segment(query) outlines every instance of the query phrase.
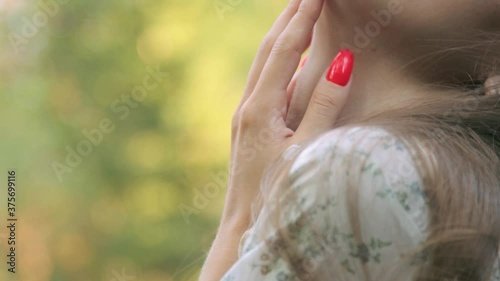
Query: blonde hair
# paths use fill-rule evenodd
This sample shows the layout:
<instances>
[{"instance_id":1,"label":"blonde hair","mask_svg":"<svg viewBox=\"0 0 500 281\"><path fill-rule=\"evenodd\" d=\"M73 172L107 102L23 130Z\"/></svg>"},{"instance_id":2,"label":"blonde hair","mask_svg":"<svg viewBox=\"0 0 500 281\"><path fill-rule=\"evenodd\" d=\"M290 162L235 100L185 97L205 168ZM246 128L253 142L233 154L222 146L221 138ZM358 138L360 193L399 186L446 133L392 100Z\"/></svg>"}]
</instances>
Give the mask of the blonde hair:
<instances>
[{"instance_id":1,"label":"blonde hair","mask_svg":"<svg viewBox=\"0 0 500 281\"><path fill-rule=\"evenodd\" d=\"M414 257L425 256L421 269L415 280L490 281L495 263L499 263L500 227L500 95L486 95L485 92L499 91L500 85L484 85L484 76L469 83L443 86L443 90L452 93L431 99L417 100L401 109L384 112L367 118L354 125L373 126L381 127L400 139L413 153L412 157L424 185L426 195L430 203L430 234L426 242L408 257L402 258L397 271L403 274L404 268ZM313 272L306 270L297 258L297 245L289 238L290 234L286 229L279 232L279 246L276 250L290 265L301 280L326 280L338 273L338 266L332 265L327 268L333 272ZM289 178L289 172L292 161L277 163L271 171L263 178L262 189L273 191L264 196L263 202L274 200L288 188L294 179ZM349 197L354 198L350 203L349 209L354 231L354 236L359 238L358 212L356 204L357 189L355 184L351 184ZM279 225L279 206L273 219L268 222L272 225ZM462 48L448 50L456 55L460 51L465 51L470 56L470 49ZM490 74L494 73L494 62L490 62ZM286 203L294 203L294 198L285 198ZM399 280L392 276L390 280Z\"/></svg>"}]
</instances>

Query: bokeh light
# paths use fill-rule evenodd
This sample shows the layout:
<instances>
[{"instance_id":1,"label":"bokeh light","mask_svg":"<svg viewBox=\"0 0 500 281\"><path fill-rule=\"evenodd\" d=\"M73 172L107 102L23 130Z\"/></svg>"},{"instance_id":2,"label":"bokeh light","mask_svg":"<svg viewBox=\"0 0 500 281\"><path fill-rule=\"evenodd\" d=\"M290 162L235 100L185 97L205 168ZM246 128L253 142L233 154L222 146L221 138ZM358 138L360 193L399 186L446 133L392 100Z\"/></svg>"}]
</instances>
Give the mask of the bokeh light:
<instances>
[{"instance_id":1,"label":"bokeh light","mask_svg":"<svg viewBox=\"0 0 500 281\"><path fill-rule=\"evenodd\" d=\"M225 185L213 176L226 171L229 157L231 117L243 90L247 73L260 42L287 1L221 1L234 6L222 15L214 7L215 1L147 0L41 0L0 0L0 132L0 169L2 185L7 181L7 170L16 170L18 183L16 196L18 273L12 275L8 272L4 254L8 249L6 228L7 210L6 189L0 189L0 280L41 281L118 281L121 275L133 276L135 281L173 281L196 280L205 256L216 231L225 193ZM195 197L208 185L217 186L217 194L206 199L201 209L194 206ZM144 89L144 100L136 99L137 89ZM186 215L181 206L194 208L196 212ZM102 129L103 119L105 124L113 130Z\"/></svg>"}]
</instances>

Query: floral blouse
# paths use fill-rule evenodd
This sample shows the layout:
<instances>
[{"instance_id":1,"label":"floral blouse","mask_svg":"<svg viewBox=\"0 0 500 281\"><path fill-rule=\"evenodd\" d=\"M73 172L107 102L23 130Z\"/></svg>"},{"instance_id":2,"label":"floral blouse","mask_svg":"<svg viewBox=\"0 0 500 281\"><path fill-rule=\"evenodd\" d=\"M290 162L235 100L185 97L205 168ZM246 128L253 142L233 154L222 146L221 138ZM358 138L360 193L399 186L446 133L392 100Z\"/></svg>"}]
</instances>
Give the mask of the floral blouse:
<instances>
[{"instance_id":1,"label":"floral blouse","mask_svg":"<svg viewBox=\"0 0 500 281\"><path fill-rule=\"evenodd\" d=\"M225 275L222 281L243 280L283 281L300 280L296 273L298 268L302 273L334 273L335 277L327 274L332 280L360 281L365 280L389 280L397 276L396 280L413 280L419 268L419 260L426 257L412 254L428 236L429 207L422 184L410 151L396 138L383 129L372 127L351 127L332 130L306 146L294 161L289 173L290 184L286 191L274 196L275 204L265 204L252 228L247 231L241 240L239 259ZM500 270L496 270L491 281L500 281ZM286 261L280 253L284 251L291 253ZM287 246L283 246L283 232L287 233ZM406 266L403 273L399 269L403 260ZM296 269L291 271L290 264Z\"/></svg>"}]
</instances>

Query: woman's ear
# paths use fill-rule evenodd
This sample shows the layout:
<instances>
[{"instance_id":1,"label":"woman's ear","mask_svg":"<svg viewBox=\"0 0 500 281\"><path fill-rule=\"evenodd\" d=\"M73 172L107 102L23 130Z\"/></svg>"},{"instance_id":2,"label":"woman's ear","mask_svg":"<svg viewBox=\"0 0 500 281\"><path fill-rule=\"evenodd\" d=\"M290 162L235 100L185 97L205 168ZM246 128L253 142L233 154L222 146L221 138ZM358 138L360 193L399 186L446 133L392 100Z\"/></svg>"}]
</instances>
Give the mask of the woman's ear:
<instances>
[{"instance_id":1,"label":"woman's ear","mask_svg":"<svg viewBox=\"0 0 500 281\"><path fill-rule=\"evenodd\" d=\"M484 83L485 93L487 96L496 95L500 95L500 75L496 75L492 76L489 76Z\"/></svg>"}]
</instances>

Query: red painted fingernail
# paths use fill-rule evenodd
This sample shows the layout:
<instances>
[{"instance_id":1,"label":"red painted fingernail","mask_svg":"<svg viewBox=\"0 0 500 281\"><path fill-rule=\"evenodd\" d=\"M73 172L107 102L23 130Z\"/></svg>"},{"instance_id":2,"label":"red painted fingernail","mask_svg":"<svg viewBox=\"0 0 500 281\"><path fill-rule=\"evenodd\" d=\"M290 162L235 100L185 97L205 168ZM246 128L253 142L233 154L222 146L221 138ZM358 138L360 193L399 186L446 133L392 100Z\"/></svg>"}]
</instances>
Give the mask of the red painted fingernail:
<instances>
[{"instance_id":1,"label":"red painted fingernail","mask_svg":"<svg viewBox=\"0 0 500 281\"><path fill-rule=\"evenodd\" d=\"M302 68L305 64L308 58L308 55L306 55L303 59L301 63L300 64L299 68Z\"/></svg>"},{"instance_id":2,"label":"red painted fingernail","mask_svg":"<svg viewBox=\"0 0 500 281\"><path fill-rule=\"evenodd\" d=\"M353 53L351 51L344 49L339 52L332 62L330 67L327 73L327 80L338 85L342 86L346 86L348 83L352 74L354 59Z\"/></svg>"}]
</instances>

